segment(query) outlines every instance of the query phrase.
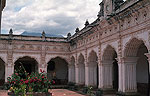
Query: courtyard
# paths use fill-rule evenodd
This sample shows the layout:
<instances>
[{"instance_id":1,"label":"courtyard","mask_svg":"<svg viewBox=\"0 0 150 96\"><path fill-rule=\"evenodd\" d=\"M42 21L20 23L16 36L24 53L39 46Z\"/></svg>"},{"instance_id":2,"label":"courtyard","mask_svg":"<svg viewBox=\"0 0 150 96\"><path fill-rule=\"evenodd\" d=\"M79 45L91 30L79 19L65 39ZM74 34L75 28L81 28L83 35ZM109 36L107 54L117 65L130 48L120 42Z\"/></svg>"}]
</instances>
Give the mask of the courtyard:
<instances>
[{"instance_id":1,"label":"courtyard","mask_svg":"<svg viewBox=\"0 0 150 96\"><path fill-rule=\"evenodd\" d=\"M49 90L49 92L52 92L52 96L84 96L86 95L82 95L72 91L70 91L66 89L51 89L53 90ZM7 93L9 91L5 90L0 90L0 96L8 96Z\"/></svg>"},{"instance_id":2,"label":"courtyard","mask_svg":"<svg viewBox=\"0 0 150 96\"><path fill-rule=\"evenodd\" d=\"M92 22L86 18L85 24L83 20L79 20L84 26L77 25L73 27L74 22L67 17L63 18L65 16L61 14L52 17L50 18L53 12L46 11L53 9L53 5L49 8L45 7L44 13L40 10L37 11L39 17L46 18L46 19L42 19L38 18L38 20L43 21L45 25L41 24L44 28L37 28L39 24L43 23L42 22L29 20L20 24L19 25L16 19L12 24L17 26L9 26L6 31L6 35L0 32L0 86L4 86L6 82L10 85L8 89L0 91L0 96L7 96L7 90L12 89L11 91L13 94L17 90L18 94L25 94L29 92L52 92L53 96L84 96L79 93L88 94L88 96L94 96L89 94L98 94L95 92L100 92L100 94L110 94L110 96L114 96L111 94L116 94L118 96L150 96L150 10L150 0L101 0L100 6L98 13L96 17ZM35 0L37 7L31 7L19 8L18 15L12 16L16 13L11 13L11 17L22 17L24 17L18 20L25 20L26 14L22 15L22 11L26 10L30 16L35 14L29 10L38 9L43 9L43 7L38 5L42 5L42 0ZM7 0L1 0L2 7L1 8L1 17L4 12L3 18L3 22L8 23L4 20L10 15L11 10L7 10L7 6L4 10L6 11L2 12L2 11L6 4L5 4ZM39 29L40 29L38 35L30 35L32 32L31 28L24 29L25 26L34 25L31 23L35 23L35 29L33 33ZM47 5L52 4L51 0L43 0L46 1L43 5ZM49 36L48 33L52 33L54 31L57 36ZM46 21L53 23L53 20L58 22L54 22L54 26L49 25ZM65 29L64 34L59 34L63 36L57 35L63 30L63 26ZM0 31L4 31L5 27L0 25ZM56 85L61 86L59 85L67 86L62 88L56 88ZM46 13L52 13L51 15L49 14L47 18L43 17ZM56 27L59 33L57 33L52 29ZM83 3L80 9L84 9L85 3ZM83 16L82 12L73 12ZM22 34L28 29L29 32L28 34ZM72 18L73 13L69 11L71 18ZM65 28L71 28L70 25L74 29L68 30ZM89 12L91 13L94 9L90 8ZM73 18L77 20L75 17L82 18L75 15ZM61 24L61 21L68 23L66 26L64 22ZM17 28L20 33L16 34ZM64 8L64 6L58 6L56 7ZM51 30L44 30L48 27ZM47 19L48 17L52 21L48 21ZM73 1L69 3L71 3L75 6ZM24 27L18 28L18 25ZM51 85L55 85L54 89ZM41 17L39 13L42 13ZM66 15L68 13L62 13ZM33 16L32 19L36 19ZM54 17L57 17L56 21ZM38 25L34 22L38 22ZM27 24L23 25L21 24L27 23ZM87 0L81 0L84 1L89 1ZM22 29L23 33L20 32ZM56 13L58 11L55 9ZM95 4L91 6L95 6ZM11 5L7 5L8 7Z\"/></svg>"}]
</instances>

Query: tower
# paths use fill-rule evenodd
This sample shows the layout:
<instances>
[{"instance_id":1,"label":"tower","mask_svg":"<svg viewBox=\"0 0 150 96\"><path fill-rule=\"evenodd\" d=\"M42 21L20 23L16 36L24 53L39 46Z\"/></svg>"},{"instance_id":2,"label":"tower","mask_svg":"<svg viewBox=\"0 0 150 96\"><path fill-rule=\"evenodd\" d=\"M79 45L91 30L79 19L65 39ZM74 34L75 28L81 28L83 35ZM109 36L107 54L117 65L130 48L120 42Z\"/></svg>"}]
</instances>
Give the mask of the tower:
<instances>
[{"instance_id":1,"label":"tower","mask_svg":"<svg viewBox=\"0 0 150 96\"><path fill-rule=\"evenodd\" d=\"M98 14L98 17L102 17L100 16L106 17L111 14L115 12L124 1L122 0L104 0L99 4L100 6L100 10Z\"/></svg>"}]
</instances>

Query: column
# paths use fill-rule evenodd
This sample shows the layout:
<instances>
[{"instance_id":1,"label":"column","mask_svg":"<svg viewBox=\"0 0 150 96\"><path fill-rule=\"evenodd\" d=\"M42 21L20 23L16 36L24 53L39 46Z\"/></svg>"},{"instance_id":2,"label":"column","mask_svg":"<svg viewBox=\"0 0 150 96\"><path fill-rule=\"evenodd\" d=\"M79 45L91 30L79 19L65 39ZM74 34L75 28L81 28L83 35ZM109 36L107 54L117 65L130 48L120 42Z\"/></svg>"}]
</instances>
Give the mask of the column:
<instances>
[{"instance_id":1,"label":"column","mask_svg":"<svg viewBox=\"0 0 150 96\"><path fill-rule=\"evenodd\" d=\"M77 65L75 65L75 83L78 84L79 84L79 66Z\"/></svg>"},{"instance_id":2,"label":"column","mask_svg":"<svg viewBox=\"0 0 150 96\"><path fill-rule=\"evenodd\" d=\"M67 66L69 67L68 71L69 69L69 79L68 77L70 83L71 82L75 82L75 67L76 66L72 65Z\"/></svg>"},{"instance_id":3,"label":"column","mask_svg":"<svg viewBox=\"0 0 150 96\"><path fill-rule=\"evenodd\" d=\"M89 74L89 67L87 63L85 66L85 85L87 86L91 85L89 83L89 77L90 79Z\"/></svg>"},{"instance_id":4,"label":"column","mask_svg":"<svg viewBox=\"0 0 150 96\"><path fill-rule=\"evenodd\" d=\"M85 73L86 77L85 82L86 86L97 86L97 74L98 76L97 71L97 62L88 62L88 65L86 65L85 70L86 75Z\"/></svg>"},{"instance_id":5,"label":"column","mask_svg":"<svg viewBox=\"0 0 150 96\"><path fill-rule=\"evenodd\" d=\"M123 80L122 84L123 82L123 92L137 92L137 88L136 75L136 66L138 58L136 57L126 57L122 58L122 64L123 62L122 67L122 72L123 74L122 79L123 77L122 81Z\"/></svg>"},{"instance_id":6,"label":"column","mask_svg":"<svg viewBox=\"0 0 150 96\"><path fill-rule=\"evenodd\" d=\"M121 59L116 60L118 61L118 65L119 77L119 84L118 88L119 86L118 91L124 92L123 91L123 75L124 77L123 70L123 64L121 63Z\"/></svg>"},{"instance_id":7,"label":"column","mask_svg":"<svg viewBox=\"0 0 150 96\"><path fill-rule=\"evenodd\" d=\"M105 90L110 89L114 88L113 87L112 73L113 71L112 72L113 63L112 65L113 61L102 61L100 67L99 65L100 75L101 73L100 79L101 79L100 83L100 87Z\"/></svg>"}]
</instances>

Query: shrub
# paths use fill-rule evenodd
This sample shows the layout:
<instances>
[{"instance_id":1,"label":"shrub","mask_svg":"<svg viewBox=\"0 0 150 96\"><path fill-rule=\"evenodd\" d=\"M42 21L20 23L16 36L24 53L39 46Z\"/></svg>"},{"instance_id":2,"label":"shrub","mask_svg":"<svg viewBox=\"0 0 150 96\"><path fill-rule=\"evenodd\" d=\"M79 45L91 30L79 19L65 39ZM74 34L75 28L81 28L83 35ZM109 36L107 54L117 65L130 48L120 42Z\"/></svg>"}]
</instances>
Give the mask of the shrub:
<instances>
[{"instance_id":1,"label":"shrub","mask_svg":"<svg viewBox=\"0 0 150 96\"><path fill-rule=\"evenodd\" d=\"M16 95L20 93L20 92L24 94L28 92L48 92L48 90L53 82L54 84L55 82L56 81L48 80L47 78L47 74L42 70L40 70L41 73L34 72L29 75L26 71L23 66L22 67L21 65L19 70L15 70L15 71L12 75L12 76L7 78L8 81L7 86L9 90L10 88L10 91L15 93Z\"/></svg>"}]
</instances>

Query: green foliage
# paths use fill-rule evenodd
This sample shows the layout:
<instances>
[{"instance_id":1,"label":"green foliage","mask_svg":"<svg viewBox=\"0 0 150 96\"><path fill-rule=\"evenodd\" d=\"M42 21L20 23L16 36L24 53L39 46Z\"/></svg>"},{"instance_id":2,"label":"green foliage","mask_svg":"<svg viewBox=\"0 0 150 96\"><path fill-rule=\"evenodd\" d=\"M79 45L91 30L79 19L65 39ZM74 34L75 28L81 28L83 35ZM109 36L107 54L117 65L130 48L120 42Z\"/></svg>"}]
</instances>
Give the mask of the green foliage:
<instances>
[{"instance_id":1,"label":"green foliage","mask_svg":"<svg viewBox=\"0 0 150 96\"><path fill-rule=\"evenodd\" d=\"M24 94L21 96L26 96L24 95L28 92L48 92L48 90L53 82L54 84L55 82L51 80L48 80L46 72L45 74L44 71L40 70L42 72L40 73L32 73L29 75L26 71L23 66L19 66L21 67L17 69L13 75L12 73L12 76L7 78L8 81L7 86L9 90L10 88L10 91L14 92L16 96L20 95L18 94L20 93Z\"/></svg>"}]
</instances>

